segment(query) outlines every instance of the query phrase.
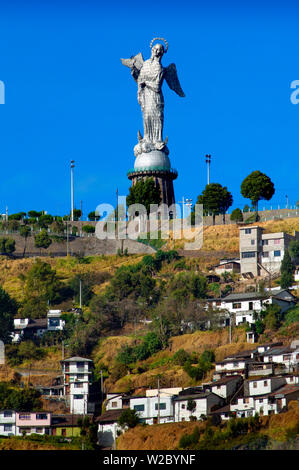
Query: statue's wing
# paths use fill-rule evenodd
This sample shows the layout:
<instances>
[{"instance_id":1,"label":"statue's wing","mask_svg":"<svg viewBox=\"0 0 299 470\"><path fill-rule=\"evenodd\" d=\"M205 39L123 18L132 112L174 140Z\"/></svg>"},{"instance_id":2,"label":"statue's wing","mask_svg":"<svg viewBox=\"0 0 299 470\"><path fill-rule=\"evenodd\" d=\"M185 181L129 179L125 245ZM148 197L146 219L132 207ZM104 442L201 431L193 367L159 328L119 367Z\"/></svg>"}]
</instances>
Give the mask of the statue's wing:
<instances>
[{"instance_id":1,"label":"statue's wing","mask_svg":"<svg viewBox=\"0 0 299 470\"><path fill-rule=\"evenodd\" d=\"M137 81L140 71L144 62L144 61L143 57L141 53L139 53L135 56L130 57L132 58L126 59L121 59L122 64L130 68L131 69L131 73L135 81Z\"/></svg>"},{"instance_id":2,"label":"statue's wing","mask_svg":"<svg viewBox=\"0 0 299 470\"><path fill-rule=\"evenodd\" d=\"M185 95L181 87L178 77L176 67L174 63L173 63L166 67L165 70L165 78L167 83L170 88L171 89L176 92L179 96L184 97L185 97Z\"/></svg>"}]
</instances>

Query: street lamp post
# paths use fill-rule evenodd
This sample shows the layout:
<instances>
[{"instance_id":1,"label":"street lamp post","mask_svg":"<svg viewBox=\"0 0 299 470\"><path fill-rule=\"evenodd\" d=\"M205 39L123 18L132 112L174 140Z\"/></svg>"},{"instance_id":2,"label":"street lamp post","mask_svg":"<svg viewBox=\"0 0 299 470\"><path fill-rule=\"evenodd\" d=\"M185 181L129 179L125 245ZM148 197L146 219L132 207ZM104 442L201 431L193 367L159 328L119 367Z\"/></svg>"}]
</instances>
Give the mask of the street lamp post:
<instances>
[{"instance_id":1,"label":"street lamp post","mask_svg":"<svg viewBox=\"0 0 299 470\"><path fill-rule=\"evenodd\" d=\"M74 164L74 160L71 160L71 220L73 223L74 219L74 199L73 182L73 170L75 166Z\"/></svg>"},{"instance_id":2,"label":"street lamp post","mask_svg":"<svg viewBox=\"0 0 299 470\"><path fill-rule=\"evenodd\" d=\"M211 155L207 154L205 157L207 166L207 182L208 186L210 184L210 180L209 169L211 161Z\"/></svg>"}]
</instances>

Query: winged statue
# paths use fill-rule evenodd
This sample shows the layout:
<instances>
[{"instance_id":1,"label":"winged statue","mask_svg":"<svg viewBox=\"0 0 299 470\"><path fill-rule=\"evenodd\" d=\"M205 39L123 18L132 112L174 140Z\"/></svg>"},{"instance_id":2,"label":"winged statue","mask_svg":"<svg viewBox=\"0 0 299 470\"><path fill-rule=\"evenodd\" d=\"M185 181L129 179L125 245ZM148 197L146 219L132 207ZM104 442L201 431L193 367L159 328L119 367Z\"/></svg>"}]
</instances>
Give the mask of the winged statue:
<instances>
[{"instance_id":1,"label":"winged statue","mask_svg":"<svg viewBox=\"0 0 299 470\"><path fill-rule=\"evenodd\" d=\"M143 117L144 137L139 131L138 136L139 143L135 149L135 155L142 152L148 152L154 149L168 151L166 146L167 140L163 141L164 109L164 98L162 92L162 85L165 78L170 89L174 91L181 97L185 96L179 81L175 64L172 63L166 67L162 67L161 60L163 56L167 51L169 45L164 38L154 38L151 42L150 46L151 50L151 56L149 60L144 61L142 54L140 53L128 59L121 59L122 64L130 68L133 77L137 84L137 98L142 110ZM166 47L160 43L152 44L157 40L162 40Z\"/></svg>"}]
</instances>

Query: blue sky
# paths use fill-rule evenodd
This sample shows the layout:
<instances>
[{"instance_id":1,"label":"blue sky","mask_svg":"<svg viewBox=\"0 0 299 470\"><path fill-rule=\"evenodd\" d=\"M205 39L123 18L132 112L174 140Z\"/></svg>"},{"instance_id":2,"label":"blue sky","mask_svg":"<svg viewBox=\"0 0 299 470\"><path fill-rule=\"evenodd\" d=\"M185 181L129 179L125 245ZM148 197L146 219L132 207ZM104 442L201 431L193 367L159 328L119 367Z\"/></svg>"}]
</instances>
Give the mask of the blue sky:
<instances>
[{"instance_id":1,"label":"blue sky","mask_svg":"<svg viewBox=\"0 0 299 470\"><path fill-rule=\"evenodd\" d=\"M136 97L136 85L127 69L119 61L141 51L145 59L150 55L149 43L153 37L162 36L169 41L169 50L163 58L163 64L176 63L180 81L186 97L181 99L164 84L165 108L165 127L172 166L178 170L179 175L174 184L177 202L183 197L196 199L207 183L205 155L212 154L210 181L226 185L233 195L235 207L243 207L248 202L240 195L240 185L244 178L255 169L265 172L275 184L276 191L271 202L261 202L260 207L285 206L287 194L291 205L299 199L298 171L299 141L299 106L291 103L291 81L299 79L298 46L299 42L298 9L295 2L197 2L183 1L120 2L71 1L44 2L18 1L0 2L0 80L5 83L5 105L0 105L0 148L1 164L0 213L8 206L9 213L34 209L64 215L70 211L70 160L75 159L75 204L79 209L81 199L85 215L102 203L115 204L116 187L121 195L127 195L130 184L125 173L134 165L133 147L137 142L137 131L142 129L141 113Z\"/></svg>"}]
</instances>

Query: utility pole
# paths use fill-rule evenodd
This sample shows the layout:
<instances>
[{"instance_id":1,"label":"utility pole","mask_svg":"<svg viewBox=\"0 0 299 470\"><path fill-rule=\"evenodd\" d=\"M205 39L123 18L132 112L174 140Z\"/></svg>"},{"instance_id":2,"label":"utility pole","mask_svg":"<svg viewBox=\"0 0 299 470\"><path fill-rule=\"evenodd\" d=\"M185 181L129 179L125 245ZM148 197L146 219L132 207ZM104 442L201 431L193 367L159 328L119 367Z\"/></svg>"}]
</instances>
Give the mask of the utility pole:
<instances>
[{"instance_id":1,"label":"utility pole","mask_svg":"<svg viewBox=\"0 0 299 470\"><path fill-rule=\"evenodd\" d=\"M67 244L67 256L69 256L69 239L68 228L68 224L66 221L66 228Z\"/></svg>"},{"instance_id":2,"label":"utility pole","mask_svg":"<svg viewBox=\"0 0 299 470\"><path fill-rule=\"evenodd\" d=\"M211 161L211 155L208 154L204 157L206 158L207 168L207 183L209 186L210 182L210 178L209 169Z\"/></svg>"},{"instance_id":3,"label":"utility pole","mask_svg":"<svg viewBox=\"0 0 299 470\"><path fill-rule=\"evenodd\" d=\"M158 424L160 424L160 378L159 375L157 381L158 379Z\"/></svg>"},{"instance_id":4,"label":"utility pole","mask_svg":"<svg viewBox=\"0 0 299 470\"><path fill-rule=\"evenodd\" d=\"M74 164L74 160L71 160L71 220L73 223L74 219L74 199L73 182L73 170L75 166Z\"/></svg>"},{"instance_id":5,"label":"utility pole","mask_svg":"<svg viewBox=\"0 0 299 470\"><path fill-rule=\"evenodd\" d=\"M62 360L64 360L64 341L62 341Z\"/></svg>"}]
</instances>

